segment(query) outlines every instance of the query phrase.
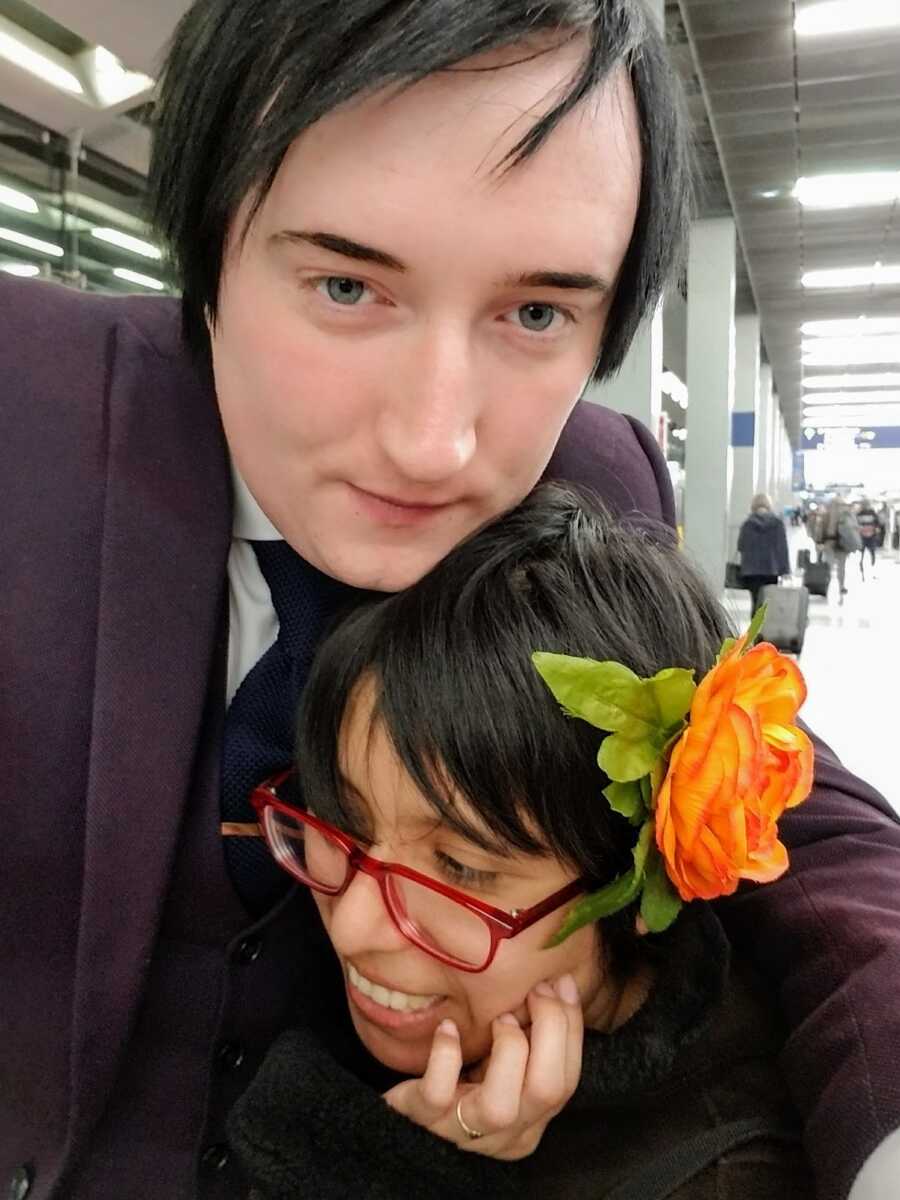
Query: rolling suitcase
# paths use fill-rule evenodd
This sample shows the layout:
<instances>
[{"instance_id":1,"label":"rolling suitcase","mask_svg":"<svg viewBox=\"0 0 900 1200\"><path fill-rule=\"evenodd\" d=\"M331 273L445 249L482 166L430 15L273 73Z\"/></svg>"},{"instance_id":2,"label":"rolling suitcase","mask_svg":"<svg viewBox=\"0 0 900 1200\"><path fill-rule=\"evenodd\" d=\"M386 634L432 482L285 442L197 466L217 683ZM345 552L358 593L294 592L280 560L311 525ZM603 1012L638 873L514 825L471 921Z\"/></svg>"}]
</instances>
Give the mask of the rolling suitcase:
<instances>
[{"instance_id":1,"label":"rolling suitcase","mask_svg":"<svg viewBox=\"0 0 900 1200\"><path fill-rule=\"evenodd\" d=\"M778 650L799 655L802 650L807 625L809 593L807 587L780 587L776 585L768 585L761 590L761 602L767 605L766 616L761 635L762 640L772 643Z\"/></svg>"},{"instance_id":2,"label":"rolling suitcase","mask_svg":"<svg viewBox=\"0 0 900 1200\"><path fill-rule=\"evenodd\" d=\"M743 588L744 584L741 575L739 563L731 561L726 563L725 588L738 589Z\"/></svg>"},{"instance_id":3,"label":"rolling suitcase","mask_svg":"<svg viewBox=\"0 0 900 1200\"><path fill-rule=\"evenodd\" d=\"M803 579L803 585L811 595L827 597L831 575L831 568L829 563L821 559L816 562L810 562L804 570Z\"/></svg>"}]
</instances>

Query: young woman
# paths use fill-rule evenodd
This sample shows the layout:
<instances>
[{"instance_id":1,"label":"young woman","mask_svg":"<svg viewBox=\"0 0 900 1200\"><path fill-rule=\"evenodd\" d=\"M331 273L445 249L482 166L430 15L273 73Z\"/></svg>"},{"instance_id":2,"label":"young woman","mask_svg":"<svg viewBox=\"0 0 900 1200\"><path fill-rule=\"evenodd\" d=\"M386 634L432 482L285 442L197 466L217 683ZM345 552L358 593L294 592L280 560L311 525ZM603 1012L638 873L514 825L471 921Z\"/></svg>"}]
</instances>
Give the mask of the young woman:
<instances>
[{"instance_id":1,"label":"young woman","mask_svg":"<svg viewBox=\"0 0 900 1200\"><path fill-rule=\"evenodd\" d=\"M813 1195L791 1107L776 1066L779 1039L764 987L734 960L707 899L734 891L741 879L771 880L787 868L775 823L784 807L803 800L811 784L812 748L793 722L805 691L795 664L746 637L720 651L728 631L719 606L667 535L615 521L584 497L550 486L461 546L409 591L358 608L323 643L303 699L295 778L276 778L255 797L262 829L277 860L311 890L322 938L303 952L325 981L318 1008L298 1014L298 1029L280 1039L232 1115L230 1133L256 1195L266 1200L503 1197L768 1200Z\"/></svg>"}]
</instances>

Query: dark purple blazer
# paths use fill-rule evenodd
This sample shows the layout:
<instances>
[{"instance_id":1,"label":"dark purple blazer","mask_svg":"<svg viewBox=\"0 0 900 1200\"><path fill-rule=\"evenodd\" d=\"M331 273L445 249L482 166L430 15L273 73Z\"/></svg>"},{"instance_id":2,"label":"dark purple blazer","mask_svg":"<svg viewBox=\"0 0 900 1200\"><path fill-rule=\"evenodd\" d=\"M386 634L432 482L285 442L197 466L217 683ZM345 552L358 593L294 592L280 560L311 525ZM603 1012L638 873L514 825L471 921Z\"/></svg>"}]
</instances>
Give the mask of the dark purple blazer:
<instances>
[{"instance_id":1,"label":"dark purple blazer","mask_svg":"<svg viewBox=\"0 0 900 1200\"><path fill-rule=\"evenodd\" d=\"M221 613L232 513L227 452L209 376L192 365L181 342L177 302L159 298L93 296L0 275L0 764L2 771L0 850L0 1192L14 1171L37 1170L32 1197L69 1199L60 1174L86 1152L131 1053L182 827L206 759L197 758L209 685L221 647ZM746 892L719 907L732 937L762 968L778 990L788 1030L782 1064L807 1127L807 1144L823 1197L842 1198L867 1155L900 1121L900 1003L900 825L880 796L844 770L830 751L819 743L815 795L782 823L793 870L777 884ZM672 499L665 465L644 427L600 407L581 404L569 422L548 474L592 484L615 508L673 522ZM145 1180L123 1183L121 1200L187 1195ZM180 1104L176 1073L170 1103ZM160 1142L161 1179L167 1146Z\"/></svg>"}]
</instances>

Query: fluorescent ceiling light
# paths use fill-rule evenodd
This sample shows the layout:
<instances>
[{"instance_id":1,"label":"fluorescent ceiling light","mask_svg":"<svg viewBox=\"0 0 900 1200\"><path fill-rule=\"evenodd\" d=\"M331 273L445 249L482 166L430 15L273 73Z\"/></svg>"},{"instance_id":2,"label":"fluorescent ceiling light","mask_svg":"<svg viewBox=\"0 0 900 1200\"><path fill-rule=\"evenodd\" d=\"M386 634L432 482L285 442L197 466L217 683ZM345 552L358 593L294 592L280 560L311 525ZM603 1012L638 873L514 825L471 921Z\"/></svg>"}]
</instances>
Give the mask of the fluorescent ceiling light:
<instances>
[{"instance_id":1,"label":"fluorescent ceiling light","mask_svg":"<svg viewBox=\"0 0 900 1200\"><path fill-rule=\"evenodd\" d=\"M900 363L900 337L892 336L881 336L868 338L848 339L820 339L804 342L802 346L803 364L810 366L887 364Z\"/></svg>"},{"instance_id":2,"label":"fluorescent ceiling light","mask_svg":"<svg viewBox=\"0 0 900 1200\"><path fill-rule=\"evenodd\" d=\"M847 288L871 286L887 286L900 284L900 264L887 266L876 264L871 267L865 267L812 271L804 274L801 281L804 288Z\"/></svg>"},{"instance_id":3,"label":"fluorescent ceiling light","mask_svg":"<svg viewBox=\"0 0 900 1200\"><path fill-rule=\"evenodd\" d=\"M839 208L877 204L889 204L900 196L900 172L867 172L855 173L831 174L799 178L791 194L805 207L822 208Z\"/></svg>"},{"instance_id":4,"label":"fluorescent ceiling light","mask_svg":"<svg viewBox=\"0 0 900 1200\"><path fill-rule=\"evenodd\" d=\"M0 33L0 57L5 59L59 89L72 94L83 95L84 91L82 84L75 74L53 59L49 48L47 53L41 53L26 41L25 36L15 36L6 30L15 28L11 22L4 20Z\"/></svg>"},{"instance_id":5,"label":"fluorescent ceiling light","mask_svg":"<svg viewBox=\"0 0 900 1200\"><path fill-rule=\"evenodd\" d=\"M155 83L152 78L138 72L129 71L115 55L102 46L96 46L83 56L97 99L103 107L113 107L152 89Z\"/></svg>"},{"instance_id":6,"label":"fluorescent ceiling light","mask_svg":"<svg viewBox=\"0 0 900 1200\"><path fill-rule=\"evenodd\" d=\"M796 17L795 28L799 35L807 36L871 30L900 25L900 7L895 0L827 0L827 2L810 5L799 10Z\"/></svg>"},{"instance_id":7,"label":"fluorescent ceiling light","mask_svg":"<svg viewBox=\"0 0 900 1200\"><path fill-rule=\"evenodd\" d=\"M165 284L158 280L125 268L116 268L112 273L119 279L129 282L154 290L165 290Z\"/></svg>"},{"instance_id":8,"label":"fluorescent ceiling light","mask_svg":"<svg viewBox=\"0 0 900 1200\"><path fill-rule=\"evenodd\" d=\"M896 333L900 334L900 317L870 318L861 316L855 319L811 321L801 324L801 333L808 337L852 337Z\"/></svg>"},{"instance_id":9,"label":"fluorescent ceiling light","mask_svg":"<svg viewBox=\"0 0 900 1200\"><path fill-rule=\"evenodd\" d=\"M37 265L11 262L0 264L0 270L11 275L27 278L36 276L40 274L40 269Z\"/></svg>"},{"instance_id":10,"label":"fluorescent ceiling light","mask_svg":"<svg viewBox=\"0 0 900 1200\"><path fill-rule=\"evenodd\" d=\"M661 390L672 398L681 408L686 409L688 405L688 388L676 374L670 371L663 371L661 383Z\"/></svg>"},{"instance_id":11,"label":"fluorescent ceiling light","mask_svg":"<svg viewBox=\"0 0 900 1200\"><path fill-rule=\"evenodd\" d=\"M110 228L94 228L91 235L97 239L146 257L158 260L162 258L162 252L155 246L143 240Z\"/></svg>"},{"instance_id":12,"label":"fluorescent ceiling light","mask_svg":"<svg viewBox=\"0 0 900 1200\"><path fill-rule=\"evenodd\" d=\"M814 375L804 377L802 384L803 388L810 389L824 389L831 388L844 389L867 388L885 388L900 387L900 373L879 373L871 374Z\"/></svg>"},{"instance_id":13,"label":"fluorescent ceiling light","mask_svg":"<svg viewBox=\"0 0 900 1200\"><path fill-rule=\"evenodd\" d=\"M891 407L869 409L854 407L825 412L815 409L804 411L804 420L820 425L831 423L837 423L841 425L884 426L900 425L900 405Z\"/></svg>"},{"instance_id":14,"label":"fluorescent ceiling light","mask_svg":"<svg viewBox=\"0 0 900 1200\"><path fill-rule=\"evenodd\" d=\"M16 190L0 184L0 205L30 214L35 215L39 213L39 205L29 196Z\"/></svg>"},{"instance_id":15,"label":"fluorescent ceiling light","mask_svg":"<svg viewBox=\"0 0 900 1200\"><path fill-rule=\"evenodd\" d=\"M890 403L900 404L900 391L886 391L884 392L856 392L812 393L803 397L803 403L807 406L823 406L839 404L852 404L856 403L873 405L877 404Z\"/></svg>"},{"instance_id":16,"label":"fluorescent ceiling light","mask_svg":"<svg viewBox=\"0 0 900 1200\"><path fill-rule=\"evenodd\" d=\"M21 246L55 257L64 257L64 251L60 246L50 243L4 228L0 228L0 240L8 241Z\"/></svg>"}]
</instances>

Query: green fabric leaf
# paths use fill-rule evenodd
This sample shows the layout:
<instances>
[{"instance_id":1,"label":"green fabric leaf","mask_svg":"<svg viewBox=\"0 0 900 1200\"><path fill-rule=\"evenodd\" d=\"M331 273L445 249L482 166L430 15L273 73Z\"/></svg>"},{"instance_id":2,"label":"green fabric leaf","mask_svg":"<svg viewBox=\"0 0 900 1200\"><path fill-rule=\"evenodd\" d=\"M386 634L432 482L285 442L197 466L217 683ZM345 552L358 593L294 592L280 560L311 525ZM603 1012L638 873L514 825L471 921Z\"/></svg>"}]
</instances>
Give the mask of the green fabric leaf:
<instances>
[{"instance_id":1,"label":"green fabric leaf","mask_svg":"<svg viewBox=\"0 0 900 1200\"><path fill-rule=\"evenodd\" d=\"M653 804L653 771L651 773L642 777L639 782L643 802L645 808L648 813L652 810Z\"/></svg>"},{"instance_id":2,"label":"green fabric leaf","mask_svg":"<svg viewBox=\"0 0 900 1200\"><path fill-rule=\"evenodd\" d=\"M724 639L717 658L717 663L722 661L722 660L726 655L736 644L736 638L728 638Z\"/></svg>"},{"instance_id":3,"label":"green fabric leaf","mask_svg":"<svg viewBox=\"0 0 900 1200\"><path fill-rule=\"evenodd\" d=\"M640 884L633 871L629 871L601 889L581 899L567 914L559 930L548 942L544 948L551 948L559 945L580 928L617 912L632 902L640 891Z\"/></svg>"},{"instance_id":4,"label":"green fabric leaf","mask_svg":"<svg viewBox=\"0 0 900 1200\"><path fill-rule=\"evenodd\" d=\"M602 791L612 810L632 821L638 820L642 823L645 815L644 804L641 786L634 782L613 782Z\"/></svg>"},{"instance_id":5,"label":"green fabric leaf","mask_svg":"<svg viewBox=\"0 0 900 1200\"><path fill-rule=\"evenodd\" d=\"M639 677L622 664L614 662L597 662L592 660L536 651L532 656L535 667L557 700L567 712L605 731L621 733L630 738L644 738L656 734L661 724L654 694Z\"/></svg>"},{"instance_id":6,"label":"green fabric leaf","mask_svg":"<svg viewBox=\"0 0 900 1200\"><path fill-rule=\"evenodd\" d=\"M655 811L655 799L664 780L668 769L668 759L664 756L668 750L671 743L667 743L667 745L664 749L664 754L657 761L650 774L650 784L652 799L650 806L651 811Z\"/></svg>"},{"instance_id":7,"label":"green fabric leaf","mask_svg":"<svg viewBox=\"0 0 900 1200\"><path fill-rule=\"evenodd\" d=\"M655 739L646 738L639 740L632 740L620 734L613 734L604 739L598 754L598 764L607 777L616 782L625 783L638 780L652 770L662 751L662 739L664 735L658 733Z\"/></svg>"},{"instance_id":8,"label":"green fabric leaf","mask_svg":"<svg viewBox=\"0 0 900 1200\"><path fill-rule=\"evenodd\" d=\"M689 710L696 690L694 679L694 671L681 668L670 668L660 672L646 683L652 691L657 705L661 723L667 729L682 721Z\"/></svg>"},{"instance_id":9,"label":"green fabric leaf","mask_svg":"<svg viewBox=\"0 0 900 1200\"><path fill-rule=\"evenodd\" d=\"M655 933L662 932L672 924L681 909L683 903L668 877L663 859L654 844L647 859L644 878L640 912L650 932Z\"/></svg>"},{"instance_id":10,"label":"green fabric leaf","mask_svg":"<svg viewBox=\"0 0 900 1200\"><path fill-rule=\"evenodd\" d=\"M754 644L763 628L767 611L767 604L762 604L757 611L752 620L747 632L747 639L745 646L744 653L748 652Z\"/></svg>"},{"instance_id":11,"label":"green fabric leaf","mask_svg":"<svg viewBox=\"0 0 900 1200\"><path fill-rule=\"evenodd\" d=\"M635 877L639 883L643 880L647 861L653 844L653 835L655 831L655 822L650 818L642 827L633 851L634 871Z\"/></svg>"}]
</instances>

